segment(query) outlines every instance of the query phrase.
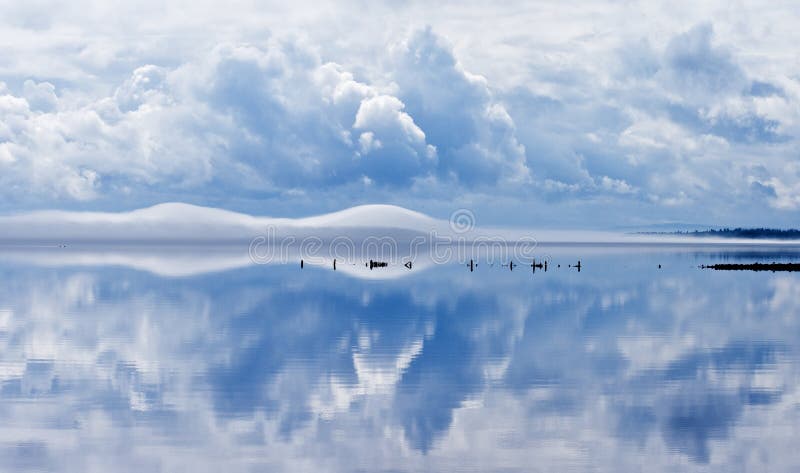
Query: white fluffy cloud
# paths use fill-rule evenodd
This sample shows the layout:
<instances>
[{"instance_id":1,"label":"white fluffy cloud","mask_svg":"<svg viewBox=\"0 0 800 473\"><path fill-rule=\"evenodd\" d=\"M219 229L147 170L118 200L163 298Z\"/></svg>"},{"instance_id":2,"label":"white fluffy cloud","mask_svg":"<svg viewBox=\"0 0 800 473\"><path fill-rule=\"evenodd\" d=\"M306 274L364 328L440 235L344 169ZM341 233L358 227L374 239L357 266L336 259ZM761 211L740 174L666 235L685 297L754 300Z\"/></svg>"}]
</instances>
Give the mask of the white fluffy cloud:
<instances>
[{"instance_id":1,"label":"white fluffy cloud","mask_svg":"<svg viewBox=\"0 0 800 473\"><path fill-rule=\"evenodd\" d=\"M412 115L417 118L439 151L441 163L440 174L468 185L482 184L527 183L530 179L530 171L525 162L525 148L517 141L514 122L503 105L494 98L485 78L471 74L463 69L444 40L428 28L414 33L405 41L396 47L393 76L399 85L399 93L407 103Z\"/></svg>"},{"instance_id":2,"label":"white fluffy cloud","mask_svg":"<svg viewBox=\"0 0 800 473\"><path fill-rule=\"evenodd\" d=\"M702 203L709 223L780 224L798 211L800 178L793 172L800 126L800 83L794 73L792 4L773 4L763 19L757 2L747 2L735 11L713 2L680 17L664 15L666 6L655 4L577 6L571 9L544 0L519 11L477 3L434 7L413 1L403 6L334 4L305 9L278 4L256 12L237 2L224 8L200 2L190 14L168 7L157 17L136 9L116 13L99 6L78 17L62 8L9 8L0 37L8 59L0 67L0 193L3 211L34 207L134 207L170 199L262 213L265 205L291 213L294 208L319 211L377 200L433 210L469 204L483 208L501 223L514 215L535 213L547 221L598 224L690 219ZM371 20L392 11L396 21L380 28ZM340 23L329 21L331 10L343 13ZM634 12L642 21L618 21Z\"/></svg>"},{"instance_id":3,"label":"white fluffy cloud","mask_svg":"<svg viewBox=\"0 0 800 473\"><path fill-rule=\"evenodd\" d=\"M524 148L514 139L514 123L502 105L493 101L485 81L462 70L441 38L426 30L411 37L417 44L398 59L392 71L401 81L399 89L415 103L412 114L397 94L398 84L354 80L354 75L339 64L323 61L311 50L293 41L269 41L266 45L222 44L198 59L170 68L151 65L140 66L109 95L81 104L60 104L52 84L26 81L22 98L6 91L3 122L10 128L4 143L4 161L10 172L4 176L8 183L31 188L44 202L54 197L83 201L150 192L158 186L177 193L202 192L204 186L260 192L339 186L366 181L392 188L409 186L417 179L440 177L470 183L524 182L530 176L524 162ZM447 61L443 69L429 63L426 77L439 83L403 83L419 71L410 54L439 54ZM444 151L442 158L414 116L426 122ZM446 98L442 95L447 85L457 88ZM464 130L448 126L450 120L464 125Z\"/></svg>"}]
</instances>

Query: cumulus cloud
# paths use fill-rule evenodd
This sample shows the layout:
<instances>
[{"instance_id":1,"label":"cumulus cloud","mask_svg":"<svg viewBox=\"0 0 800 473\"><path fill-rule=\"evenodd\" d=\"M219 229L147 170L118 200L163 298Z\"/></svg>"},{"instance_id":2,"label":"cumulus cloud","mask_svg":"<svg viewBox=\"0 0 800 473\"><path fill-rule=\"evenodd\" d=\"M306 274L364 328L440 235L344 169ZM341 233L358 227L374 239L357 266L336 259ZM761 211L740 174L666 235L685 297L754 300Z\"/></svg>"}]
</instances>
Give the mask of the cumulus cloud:
<instances>
[{"instance_id":1,"label":"cumulus cloud","mask_svg":"<svg viewBox=\"0 0 800 473\"><path fill-rule=\"evenodd\" d=\"M145 65L134 70L132 74L115 92L113 98L120 111L125 112L136 111L140 106L149 102L159 102L161 98L165 96L166 77L167 73L165 69L152 65Z\"/></svg>"},{"instance_id":2,"label":"cumulus cloud","mask_svg":"<svg viewBox=\"0 0 800 473\"><path fill-rule=\"evenodd\" d=\"M467 72L458 62L446 41L428 28L413 33L407 40L396 46L395 79L399 86L400 95L405 101L410 112L419 122L439 151L441 165L439 169L440 177L453 179L466 185L485 184L526 183L532 175L525 161L525 147L517 141L514 122L503 105L494 97L485 78Z\"/></svg>"},{"instance_id":3,"label":"cumulus cloud","mask_svg":"<svg viewBox=\"0 0 800 473\"><path fill-rule=\"evenodd\" d=\"M435 161L435 149L425 143L425 136L395 97L380 95L378 91L341 73L331 89L325 89L326 71L334 66L321 64L315 57L285 51L278 45L265 49L246 46L217 47L206 60L169 70L151 65L139 67L110 96L73 109L58 110L58 99L51 84L26 81L22 98L7 91L0 99L3 126L2 163L9 167L3 176L10 199L19 198L19 189L27 188L44 201L54 198L85 200L145 192L152 186L201 191L199 187L216 181L228 186L238 183L263 190L267 188L340 183L366 175L379 182L405 182L430 168ZM358 150L351 134L373 136L382 147ZM352 108L353 94L360 95Z\"/></svg>"},{"instance_id":4,"label":"cumulus cloud","mask_svg":"<svg viewBox=\"0 0 800 473\"><path fill-rule=\"evenodd\" d=\"M49 15L35 28L44 45L8 49L9 58L32 58L1 65L0 178L3 211L29 207L135 207L172 199L262 213L278 205L285 212L318 212L378 200L445 213L448 206L483 203L499 223L534 207L555 223L571 212L575 221L606 225L610 220L687 219L700 201L713 211L709 224L780 223L796 210L798 179L784 170L796 157L796 138L800 130L800 84L779 54L780 41L739 30L710 12L656 28L628 24L605 35L587 35L582 19L546 9L535 19L542 28L531 31L529 18L487 17L479 5L446 14L434 7L426 16L433 26L418 25L414 1L396 11L403 28L334 30L316 13L288 17L282 26L255 12L233 15L206 4L190 20L184 37L146 37L133 46L109 30L109 41L101 43L89 37L69 45L61 38L69 28L104 27L95 16ZM242 24L220 44L213 35L188 33L215 28L204 22L211 13L222 24ZM7 24L21 38L33 34L28 12L13 10ZM463 36L463 22L480 15L495 27L479 38ZM609 6L591 22L611 21L618 12ZM169 12L160 28L175 29ZM379 5L365 16L377 14L386 7ZM69 49L81 52L73 56L57 52Z\"/></svg>"},{"instance_id":5,"label":"cumulus cloud","mask_svg":"<svg viewBox=\"0 0 800 473\"><path fill-rule=\"evenodd\" d=\"M128 194L134 187L143 192L154 185L177 186L207 182L203 151L190 145L203 137L181 135L180 129L187 116L183 110L169 108L152 103L150 107L125 111L129 101L122 100L123 107L112 98L106 98L83 105L64 107L53 93L52 86L25 82L25 97L8 94L0 97L0 120L2 124L4 167L0 180L6 200L19 204L32 200L51 204L60 200L86 201L103 198L112 199Z\"/></svg>"},{"instance_id":6,"label":"cumulus cloud","mask_svg":"<svg viewBox=\"0 0 800 473\"><path fill-rule=\"evenodd\" d=\"M527 161L541 178L540 190L561 200L587 202L616 195L618 204L606 211L623 218L637 201L650 202L660 215L680 215L685 208L684 218L699 205L708 210L703 217L738 222L755 207L790 210L791 198L773 198L761 190L776 188L765 180L777 175L786 175L784 169L792 154L790 143L794 141L788 110L781 107L787 102L785 88L777 85L776 77L764 80L753 77L730 47L720 42L713 24L704 22L678 32L659 45L644 36L624 41L616 50L617 69L605 69L613 74L589 88L577 71L574 79L562 78L558 93L536 93L531 86L507 92L511 115L521 130L520 139L527 149ZM767 177L747 177L752 166L758 166ZM791 187L779 186L787 196L792 194ZM760 188L749 184L758 180Z\"/></svg>"},{"instance_id":7,"label":"cumulus cloud","mask_svg":"<svg viewBox=\"0 0 800 473\"><path fill-rule=\"evenodd\" d=\"M406 183L416 176L423 175L435 165L436 148L426 143L425 133L415 124L413 118L403 111L404 105L398 98L386 95L380 95L363 100L356 115L353 129L361 132L359 136L360 151L359 156L363 161L366 176L377 182L393 182Z\"/></svg>"},{"instance_id":8,"label":"cumulus cloud","mask_svg":"<svg viewBox=\"0 0 800 473\"><path fill-rule=\"evenodd\" d=\"M78 107L60 107L52 84L25 82L24 96L5 95L6 124L14 116L19 126L3 146L3 162L16 164L7 181L36 188L43 202L53 195L80 201L151 192L153 187L165 187L175 193L201 192L203 186L237 187L250 192L280 192L293 189L328 188L365 182L392 188L411 186L416 180L436 178L466 185L526 182L530 174L524 162L524 147L514 139L514 122L502 105L493 99L485 80L462 70L443 39L426 30L411 35L393 71L399 82L385 84L357 79L340 64L322 61L312 50L292 41L269 41L266 45L222 44L200 59L170 69L153 65L140 66L108 96ZM411 79L424 71L425 80ZM419 60L427 63L421 71Z\"/></svg>"},{"instance_id":9,"label":"cumulus cloud","mask_svg":"<svg viewBox=\"0 0 800 473\"><path fill-rule=\"evenodd\" d=\"M190 82L190 94L197 107L207 106L214 119L226 123L224 138L228 158L246 167L264 182L276 188L345 185L365 177L379 184L407 186L416 178L425 176L435 168L437 150L426 142L426 134L406 111L404 103L382 87L355 80L352 74L336 63L324 63L311 52L293 44L272 43L266 49L250 46L224 46L217 48L205 64L188 66L176 72L177 78L198 67L200 80Z\"/></svg>"}]
</instances>

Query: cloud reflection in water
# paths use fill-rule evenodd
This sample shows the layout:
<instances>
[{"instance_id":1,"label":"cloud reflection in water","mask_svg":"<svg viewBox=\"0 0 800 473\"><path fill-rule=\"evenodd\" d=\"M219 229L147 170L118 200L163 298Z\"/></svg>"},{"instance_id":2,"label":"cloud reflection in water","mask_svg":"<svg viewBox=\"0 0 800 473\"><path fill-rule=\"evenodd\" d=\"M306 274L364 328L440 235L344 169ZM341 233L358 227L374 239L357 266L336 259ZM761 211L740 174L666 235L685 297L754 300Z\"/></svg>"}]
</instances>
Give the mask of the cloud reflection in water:
<instances>
[{"instance_id":1,"label":"cloud reflection in water","mask_svg":"<svg viewBox=\"0 0 800 473\"><path fill-rule=\"evenodd\" d=\"M796 448L800 284L794 274L732 274L704 272L692 267L705 253L657 253L641 249L620 265L614 252L595 251L583 257L584 271L510 272L485 267L473 274L458 266L434 267L394 281L366 281L315 267L301 271L293 265L243 268L171 279L116 266L30 266L17 261L0 264L0 291L0 467L18 470L153 470L236 471L257 468L298 471L407 470L504 470L557 469L648 470L731 468L790 470L800 462Z\"/></svg>"}]
</instances>

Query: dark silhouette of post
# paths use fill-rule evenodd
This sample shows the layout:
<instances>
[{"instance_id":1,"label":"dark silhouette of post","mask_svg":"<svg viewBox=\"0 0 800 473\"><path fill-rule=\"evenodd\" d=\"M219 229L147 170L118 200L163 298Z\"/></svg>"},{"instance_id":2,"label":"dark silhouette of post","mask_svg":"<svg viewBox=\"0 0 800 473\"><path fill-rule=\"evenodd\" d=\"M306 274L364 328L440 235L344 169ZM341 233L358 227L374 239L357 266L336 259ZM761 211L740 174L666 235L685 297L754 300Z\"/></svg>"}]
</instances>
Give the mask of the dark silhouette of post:
<instances>
[{"instance_id":1,"label":"dark silhouette of post","mask_svg":"<svg viewBox=\"0 0 800 473\"><path fill-rule=\"evenodd\" d=\"M470 261L470 271L473 272L474 270L474 262L472 258Z\"/></svg>"},{"instance_id":2,"label":"dark silhouette of post","mask_svg":"<svg viewBox=\"0 0 800 473\"><path fill-rule=\"evenodd\" d=\"M370 269L371 270L376 267L387 267L388 263L387 262L375 261L370 259L368 265Z\"/></svg>"},{"instance_id":3,"label":"dark silhouette of post","mask_svg":"<svg viewBox=\"0 0 800 473\"><path fill-rule=\"evenodd\" d=\"M304 262L301 258L300 265L300 266L302 270L304 266Z\"/></svg>"},{"instance_id":4,"label":"dark silhouette of post","mask_svg":"<svg viewBox=\"0 0 800 473\"><path fill-rule=\"evenodd\" d=\"M333 262L333 270L336 271L336 259L334 259Z\"/></svg>"}]
</instances>

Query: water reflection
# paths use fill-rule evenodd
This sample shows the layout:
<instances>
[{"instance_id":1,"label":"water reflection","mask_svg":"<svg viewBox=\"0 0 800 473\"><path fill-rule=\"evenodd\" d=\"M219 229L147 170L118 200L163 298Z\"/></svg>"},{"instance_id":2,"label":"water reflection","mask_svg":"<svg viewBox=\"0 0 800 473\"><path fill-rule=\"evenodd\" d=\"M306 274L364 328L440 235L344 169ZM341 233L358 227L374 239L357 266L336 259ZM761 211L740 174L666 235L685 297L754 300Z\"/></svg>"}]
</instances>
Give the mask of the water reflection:
<instances>
[{"instance_id":1,"label":"water reflection","mask_svg":"<svg viewBox=\"0 0 800 473\"><path fill-rule=\"evenodd\" d=\"M548 255L566 263L545 273L481 268L472 273L457 264L426 269L390 282L363 280L316 267L254 266L184 277L164 277L119 266L77 264L34 266L16 260L0 263L0 377L0 469L80 471L267 470L314 471L519 470L610 470L739 469L790 471L800 463L797 451L800 287L797 274L708 273L695 267L708 259L709 251L638 249L620 262L618 249L553 250ZM584 264L580 274L565 267L579 257Z\"/></svg>"}]
</instances>

